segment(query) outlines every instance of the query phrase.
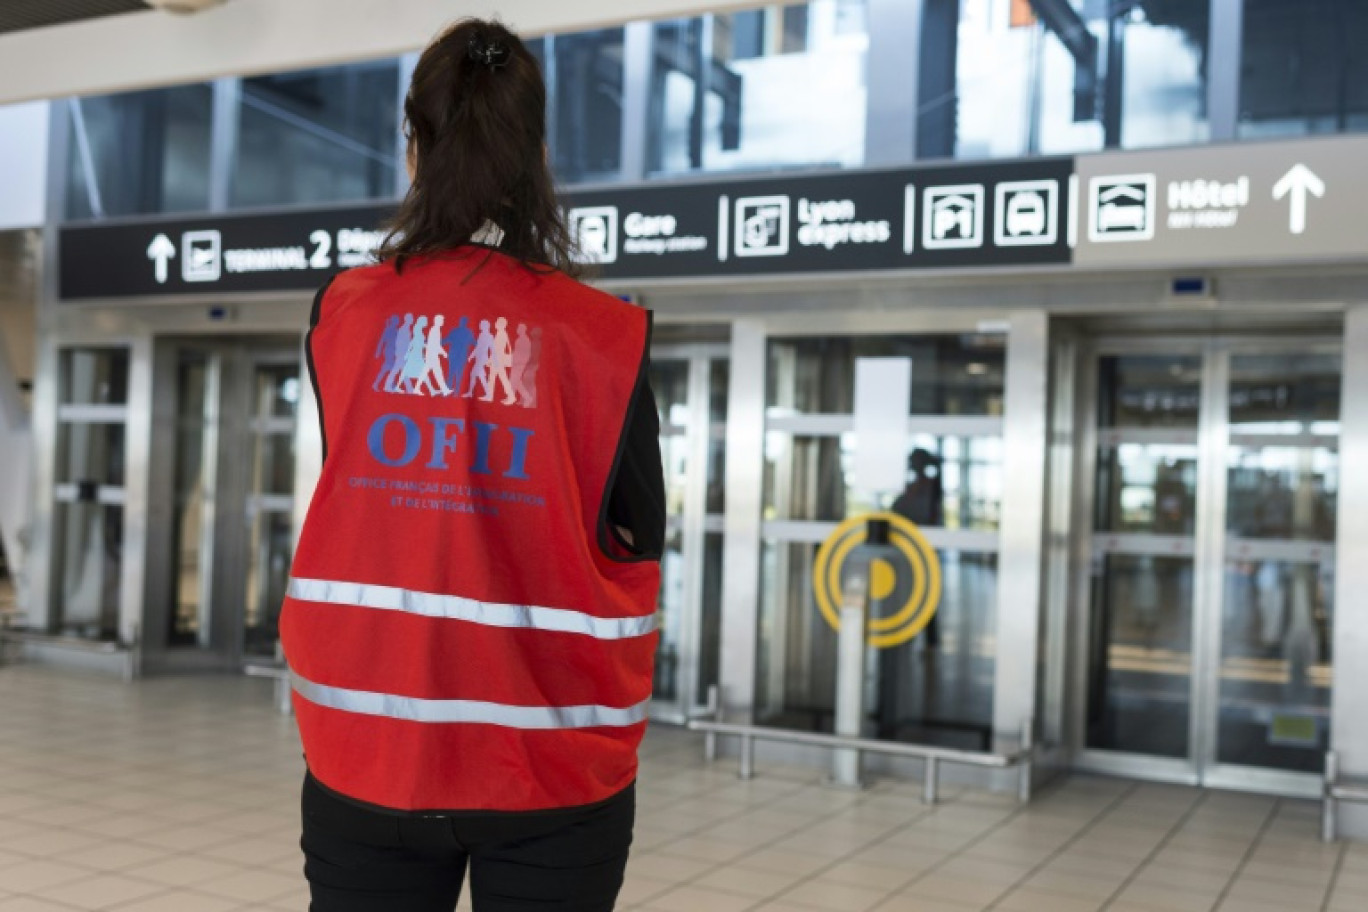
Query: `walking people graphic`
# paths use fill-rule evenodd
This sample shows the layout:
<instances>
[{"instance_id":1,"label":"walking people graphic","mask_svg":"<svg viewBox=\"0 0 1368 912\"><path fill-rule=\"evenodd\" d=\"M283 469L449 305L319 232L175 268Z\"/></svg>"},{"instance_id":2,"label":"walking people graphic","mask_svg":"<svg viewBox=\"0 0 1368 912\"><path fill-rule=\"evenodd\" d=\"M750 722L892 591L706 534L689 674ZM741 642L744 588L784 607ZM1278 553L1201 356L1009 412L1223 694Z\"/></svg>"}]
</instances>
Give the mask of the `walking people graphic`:
<instances>
[{"instance_id":1,"label":"walking people graphic","mask_svg":"<svg viewBox=\"0 0 1368 912\"><path fill-rule=\"evenodd\" d=\"M512 384L521 405L532 408L535 404L535 389L529 389L528 382L529 367L532 365L533 343L528 334L527 326L520 323L517 328L517 338L513 345L512 360Z\"/></svg>"},{"instance_id":2,"label":"walking people graphic","mask_svg":"<svg viewBox=\"0 0 1368 912\"><path fill-rule=\"evenodd\" d=\"M507 332L507 318L499 317L495 325L497 331L494 340L489 382L486 387L487 391L482 401L492 401L496 387L501 382L506 393L502 403L509 406L518 400L509 375L513 360L511 344Z\"/></svg>"},{"instance_id":3,"label":"walking people graphic","mask_svg":"<svg viewBox=\"0 0 1368 912\"><path fill-rule=\"evenodd\" d=\"M489 320L481 320L480 325L480 334L469 359L474 364L467 389L463 395L464 398L471 398L478 381L490 395L481 397L487 401L492 397L489 365L493 357L495 340L490 330Z\"/></svg>"},{"instance_id":4,"label":"walking people graphic","mask_svg":"<svg viewBox=\"0 0 1368 912\"><path fill-rule=\"evenodd\" d=\"M383 387L386 392L397 392L402 391L399 387L406 358L412 335L411 327L414 321L414 315L410 313L405 315L403 324L395 331L390 352L386 377Z\"/></svg>"},{"instance_id":5,"label":"walking people graphic","mask_svg":"<svg viewBox=\"0 0 1368 912\"><path fill-rule=\"evenodd\" d=\"M535 408L537 404L537 376L540 364L542 345L542 328L534 327L531 331L531 345L530 358L523 376L523 387L527 394L522 403L524 407Z\"/></svg>"},{"instance_id":6,"label":"walking people graphic","mask_svg":"<svg viewBox=\"0 0 1368 912\"><path fill-rule=\"evenodd\" d=\"M466 367L470 358L471 349L475 346L475 336L468 326L468 318L462 315L458 324L441 340L447 351L448 361L446 384L451 391L457 392L461 389Z\"/></svg>"},{"instance_id":7,"label":"walking people graphic","mask_svg":"<svg viewBox=\"0 0 1368 912\"><path fill-rule=\"evenodd\" d=\"M537 401L537 376L541 358L542 328L517 324L515 341L510 341L507 317L480 321L478 338L470 328L468 317L462 316L455 328L445 332L446 315L416 317L410 312L401 321L398 315L389 316L377 342L374 357L382 363L371 388L378 392L435 397L460 396L473 399L478 385L481 401L493 402L497 393L502 392L501 404L535 408Z\"/></svg>"},{"instance_id":8,"label":"walking people graphic","mask_svg":"<svg viewBox=\"0 0 1368 912\"><path fill-rule=\"evenodd\" d=\"M380 369L372 386L372 390L379 391L392 370L392 366L396 356L396 343L399 332L400 319L399 315L391 315L388 320L373 357L381 361Z\"/></svg>"},{"instance_id":9,"label":"walking people graphic","mask_svg":"<svg viewBox=\"0 0 1368 912\"><path fill-rule=\"evenodd\" d=\"M426 374L425 343L425 335L428 319L425 315L417 318L413 328L412 337L407 349L401 379L396 391L412 394L416 393L416 383Z\"/></svg>"},{"instance_id":10,"label":"walking people graphic","mask_svg":"<svg viewBox=\"0 0 1368 912\"><path fill-rule=\"evenodd\" d=\"M412 392L417 392L420 387L427 386L428 395L449 396L452 392L445 381L441 360L447 354L442 345L443 328L445 317L440 315L435 317L432 327L428 333L424 350L424 374L414 387Z\"/></svg>"}]
</instances>

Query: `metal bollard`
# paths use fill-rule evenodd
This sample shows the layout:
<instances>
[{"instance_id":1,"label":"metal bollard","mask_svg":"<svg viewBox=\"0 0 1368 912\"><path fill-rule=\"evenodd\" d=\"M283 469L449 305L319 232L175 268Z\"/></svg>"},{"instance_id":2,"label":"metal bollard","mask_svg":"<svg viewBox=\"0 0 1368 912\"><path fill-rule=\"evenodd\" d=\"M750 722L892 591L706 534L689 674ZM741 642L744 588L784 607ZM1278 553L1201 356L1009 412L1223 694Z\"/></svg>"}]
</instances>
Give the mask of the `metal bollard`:
<instances>
[{"instance_id":1,"label":"metal bollard","mask_svg":"<svg viewBox=\"0 0 1368 912\"><path fill-rule=\"evenodd\" d=\"M924 777L923 804L936 805L938 798L939 759L932 756L926 759Z\"/></svg>"},{"instance_id":2,"label":"metal bollard","mask_svg":"<svg viewBox=\"0 0 1368 912\"><path fill-rule=\"evenodd\" d=\"M1322 807L1322 840L1327 843L1335 841L1337 834L1337 800L1333 794L1338 780L1338 758L1336 752L1328 752L1325 758L1325 779L1323 788Z\"/></svg>"},{"instance_id":3,"label":"metal bollard","mask_svg":"<svg viewBox=\"0 0 1368 912\"><path fill-rule=\"evenodd\" d=\"M859 738L862 732L864 709L864 681L868 573L857 573L847 579L840 612L840 626L837 649L837 680L835 706L835 733L842 737ZM831 783L842 788L861 788L861 751L853 748L838 748L833 750Z\"/></svg>"},{"instance_id":4,"label":"metal bollard","mask_svg":"<svg viewBox=\"0 0 1368 912\"><path fill-rule=\"evenodd\" d=\"M722 722L721 715L720 692L717 684L708 688L707 715L713 721ZM717 759L718 738L715 732L706 732L704 742L705 762L711 763Z\"/></svg>"},{"instance_id":5,"label":"metal bollard","mask_svg":"<svg viewBox=\"0 0 1368 912\"><path fill-rule=\"evenodd\" d=\"M1019 803L1026 804L1030 803L1033 786L1034 754L1033 720L1028 718L1024 723L1021 737L1019 766L1018 797Z\"/></svg>"},{"instance_id":6,"label":"metal bollard","mask_svg":"<svg viewBox=\"0 0 1368 912\"><path fill-rule=\"evenodd\" d=\"M749 735L741 735L741 747L739 777L744 780L751 780L754 775L754 749L755 739Z\"/></svg>"}]
</instances>

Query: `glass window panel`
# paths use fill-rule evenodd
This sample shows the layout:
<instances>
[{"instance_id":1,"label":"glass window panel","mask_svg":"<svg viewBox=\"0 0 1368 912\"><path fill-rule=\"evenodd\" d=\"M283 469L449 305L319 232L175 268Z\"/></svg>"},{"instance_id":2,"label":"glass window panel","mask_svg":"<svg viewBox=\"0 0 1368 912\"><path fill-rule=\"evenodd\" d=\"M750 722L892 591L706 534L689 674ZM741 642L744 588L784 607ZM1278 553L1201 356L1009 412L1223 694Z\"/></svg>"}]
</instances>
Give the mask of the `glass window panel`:
<instances>
[{"instance_id":1,"label":"glass window panel","mask_svg":"<svg viewBox=\"0 0 1368 912\"><path fill-rule=\"evenodd\" d=\"M622 103L624 84L624 29L619 28L559 36L529 42L529 49L542 65L548 87L548 130L553 168L559 180L568 183L615 179L620 176L623 121Z\"/></svg>"},{"instance_id":2,"label":"glass window panel","mask_svg":"<svg viewBox=\"0 0 1368 912\"><path fill-rule=\"evenodd\" d=\"M1324 447L1254 447L1232 446L1229 452L1227 527L1233 535L1242 538L1333 542L1335 537L1339 472L1338 452Z\"/></svg>"},{"instance_id":3,"label":"glass window panel","mask_svg":"<svg viewBox=\"0 0 1368 912\"><path fill-rule=\"evenodd\" d=\"M63 351L60 384L60 402L65 405L122 405L128 402L129 353L128 349L71 349Z\"/></svg>"},{"instance_id":4,"label":"glass window panel","mask_svg":"<svg viewBox=\"0 0 1368 912\"><path fill-rule=\"evenodd\" d=\"M988 0L926 0L920 60L918 151L920 157L992 158L1098 150L1106 146L1136 147L1204 142L1209 134L1206 112L1206 53L1209 25L1209 4L1180 1L1112 4L1083 0L1044 6Z\"/></svg>"},{"instance_id":5,"label":"glass window panel","mask_svg":"<svg viewBox=\"0 0 1368 912\"><path fill-rule=\"evenodd\" d=\"M259 366L256 371L256 415L262 418L296 418L300 392L299 367L295 364L282 365Z\"/></svg>"},{"instance_id":6,"label":"glass window panel","mask_svg":"<svg viewBox=\"0 0 1368 912\"><path fill-rule=\"evenodd\" d=\"M1250 138L1368 130L1368 54L1368 5L1359 0L1245 0L1242 39L1241 91L1239 135Z\"/></svg>"},{"instance_id":7,"label":"glass window panel","mask_svg":"<svg viewBox=\"0 0 1368 912\"><path fill-rule=\"evenodd\" d=\"M175 565L171 568L173 607L169 618L168 644L208 646L207 605L203 604L202 587L206 570L202 565L203 534L208 506L205 495L211 484L205 446L216 438L205 421L209 379L208 358L199 352L181 352L178 372L175 483L175 511L172 517Z\"/></svg>"},{"instance_id":8,"label":"glass window panel","mask_svg":"<svg viewBox=\"0 0 1368 912\"><path fill-rule=\"evenodd\" d=\"M1099 429L1136 428L1187 428L1196 431L1201 397L1202 360L1196 356L1115 356L1101 358L1099 380Z\"/></svg>"},{"instance_id":9,"label":"glass window panel","mask_svg":"<svg viewBox=\"0 0 1368 912\"><path fill-rule=\"evenodd\" d=\"M1333 566L1275 561L1234 561L1227 562L1219 698L1218 760L1223 763L1321 773L1325 752L1329 751Z\"/></svg>"},{"instance_id":10,"label":"glass window panel","mask_svg":"<svg viewBox=\"0 0 1368 912\"><path fill-rule=\"evenodd\" d=\"M722 533L707 533L704 538L702 615L701 622L698 691L695 698L697 703L706 705L709 688L720 685L720 651L722 606L722 568L724 539Z\"/></svg>"},{"instance_id":11,"label":"glass window panel","mask_svg":"<svg viewBox=\"0 0 1368 912\"><path fill-rule=\"evenodd\" d=\"M98 216L97 203L106 216L207 210L208 206L212 88L208 83L80 99L68 108L57 105L58 116L72 117L73 135L66 166L66 218L80 220Z\"/></svg>"},{"instance_id":12,"label":"glass window panel","mask_svg":"<svg viewBox=\"0 0 1368 912\"><path fill-rule=\"evenodd\" d=\"M205 498L208 482L204 457L205 429L198 427L180 427L177 433L176 504L173 520L174 552L176 564L172 569L174 608L171 616L170 645L184 645L196 643L207 645L209 630L203 629L202 612L208 607L202 604L202 579L206 568L201 566L206 503Z\"/></svg>"},{"instance_id":13,"label":"glass window panel","mask_svg":"<svg viewBox=\"0 0 1368 912\"><path fill-rule=\"evenodd\" d=\"M1231 359L1230 423L1232 433L1335 435L1339 433L1340 398L1342 382L1340 357L1334 354L1310 355L1298 353L1283 355L1234 355Z\"/></svg>"},{"instance_id":14,"label":"glass window panel","mask_svg":"<svg viewBox=\"0 0 1368 912\"><path fill-rule=\"evenodd\" d=\"M123 487L125 472L125 427L122 423L100 424L62 422L58 429L56 480L58 484L74 484L87 483L104 486Z\"/></svg>"},{"instance_id":15,"label":"glass window panel","mask_svg":"<svg viewBox=\"0 0 1368 912\"><path fill-rule=\"evenodd\" d=\"M244 616L245 631L244 650L247 655L274 657L278 635L279 614L287 589L294 541L292 519L288 512L270 512L259 515L252 524L248 544L250 559L247 578L247 597Z\"/></svg>"},{"instance_id":16,"label":"glass window panel","mask_svg":"<svg viewBox=\"0 0 1368 912\"><path fill-rule=\"evenodd\" d=\"M679 428L687 428L689 415L688 402L689 364L687 360L663 359L650 363L649 380L656 402L662 427L673 425Z\"/></svg>"},{"instance_id":17,"label":"glass window panel","mask_svg":"<svg viewBox=\"0 0 1368 912\"><path fill-rule=\"evenodd\" d=\"M811 3L660 23L655 26L648 154L650 172L668 174L797 166L859 167L865 162L867 33L865 0L815 0Z\"/></svg>"},{"instance_id":18,"label":"glass window panel","mask_svg":"<svg viewBox=\"0 0 1368 912\"><path fill-rule=\"evenodd\" d=\"M89 502L59 503L54 506L57 591L52 618L52 632L87 639L112 641L118 638L119 596L122 569L123 507Z\"/></svg>"},{"instance_id":19,"label":"glass window panel","mask_svg":"<svg viewBox=\"0 0 1368 912\"><path fill-rule=\"evenodd\" d=\"M383 61L249 78L242 81L238 147L233 178L232 203L241 207L387 198L395 193L396 170L401 167L399 152L398 61Z\"/></svg>"},{"instance_id":20,"label":"glass window panel","mask_svg":"<svg viewBox=\"0 0 1368 912\"><path fill-rule=\"evenodd\" d=\"M662 467L664 471L667 517L678 518L683 515L687 491L689 464L689 440L686 435L676 434L662 437L661 442Z\"/></svg>"},{"instance_id":21,"label":"glass window panel","mask_svg":"<svg viewBox=\"0 0 1368 912\"><path fill-rule=\"evenodd\" d=\"M854 408L855 360L866 357L907 357L912 360L911 415L1001 416L1003 407L1005 366L1005 338L1000 336L888 336L833 337L774 340L770 342L766 402L771 415L802 414L850 414Z\"/></svg>"},{"instance_id":22,"label":"glass window panel","mask_svg":"<svg viewBox=\"0 0 1368 912\"><path fill-rule=\"evenodd\" d=\"M256 492L262 494L289 495L293 492L295 464L294 434L281 434L258 435L256 439L253 473L253 487Z\"/></svg>"},{"instance_id":23,"label":"glass window panel","mask_svg":"<svg viewBox=\"0 0 1368 912\"><path fill-rule=\"evenodd\" d=\"M679 695L680 654L684 631L686 576L688 572L685 564L681 531L677 526L667 537L661 561L661 584L658 597L658 615L660 630L654 673L653 698L662 701L675 701Z\"/></svg>"},{"instance_id":24,"label":"glass window panel","mask_svg":"<svg viewBox=\"0 0 1368 912\"><path fill-rule=\"evenodd\" d=\"M986 750L991 733L996 646L997 560L994 554L940 551L944 593L935 622L909 643L871 652L869 669L877 682L868 707L870 734L887 739ZM817 609L811 582L816 545L767 541L763 547L757 691L758 720L760 724L828 732L833 731L837 636Z\"/></svg>"},{"instance_id":25,"label":"glass window panel","mask_svg":"<svg viewBox=\"0 0 1368 912\"><path fill-rule=\"evenodd\" d=\"M1196 519L1197 446L1124 443L1100 452L1097 471L1097 531L1106 532L1189 536L1194 535Z\"/></svg>"},{"instance_id":26,"label":"glass window panel","mask_svg":"<svg viewBox=\"0 0 1368 912\"><path fill-rule=\"evenodd\" d=\"M1193 586L1193 567L1191 559L1113 554L1102 557L1094 577L1089 672L1089 696L1086 734L1088 747L1170 757L1188 756Z\"/></svg>"},{"instance_id":27,"label":"glass window panel","mask_svg":"<svg viewBox=\"0 0 1368 912\"><path fill-rule=\"evenodd\" d=\"M725 427L730 377L730 361L726 359L715 359L710 363L709 444L708 484L706 513L719 515L725 511L726 497L726 450Z\"/></svg>"},{"instance_id":28,"label":"glass window panel","mask_svg":"<svg viewBox=\"0 0 1368 912\"><path fill-rule=\"evenodd\" d=\"M1003 450L1001 437L959 437L918 434L907 436L908 470L906 487L890 506L917 524L961 530L996 531L999 526L1003 492ZM763 516L768 520L840 521L887 506L873 503L854 483L853 434L831 437L795 436L778 432L767 433Z\"/></svg>"}]
</instances>

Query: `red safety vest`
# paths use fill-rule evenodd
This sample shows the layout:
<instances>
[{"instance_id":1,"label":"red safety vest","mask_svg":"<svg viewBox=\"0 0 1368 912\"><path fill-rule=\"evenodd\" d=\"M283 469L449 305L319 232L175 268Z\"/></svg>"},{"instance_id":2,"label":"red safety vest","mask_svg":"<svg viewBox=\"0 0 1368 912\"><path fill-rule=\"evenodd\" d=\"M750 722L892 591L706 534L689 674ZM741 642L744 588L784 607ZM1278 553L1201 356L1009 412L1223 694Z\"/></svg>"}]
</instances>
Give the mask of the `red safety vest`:
<instances>
[{"instance_id":1,"label":"red safety vest","mask_svg":"<svg viewBox=\"0 0 1368 912\"><path fill-rule=\"evenodd\" d=\"M319 298L308 347L325 433L325 461L295 556L280 629L295 688L294 702L309 769L326 787L363 802L402 810L535 810L578 806L606 799L633 783L652 683L659 564L630 558L605 537L606 504L636 387L642 380L649 338L649 314L556 273L536 274L512 258L475 247L407 263L402 275L386 264L344 272Z\"/></svg>"}]
</instances>

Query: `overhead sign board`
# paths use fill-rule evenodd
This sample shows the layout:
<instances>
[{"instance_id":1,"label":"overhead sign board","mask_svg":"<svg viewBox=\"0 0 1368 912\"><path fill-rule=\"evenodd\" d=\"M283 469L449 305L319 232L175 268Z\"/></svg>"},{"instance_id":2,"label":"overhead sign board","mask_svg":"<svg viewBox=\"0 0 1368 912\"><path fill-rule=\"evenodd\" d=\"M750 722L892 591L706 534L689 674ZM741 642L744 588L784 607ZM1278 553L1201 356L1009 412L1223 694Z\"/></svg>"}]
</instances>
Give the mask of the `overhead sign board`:
<instances>
[{"instance_id":1,"label":"overhead sign board","mask_svg":"<svg viewBox=\"0 0 1368 912\"><path fill-rule=\"evenodd\" d=\"M563 201L567 224L583 259L604 280L659 280L1051 265L1102 268L1149 268L1341 261L1368 259L1368 183L1357 176L1368 156L1368 137L1337 138L978 164L950 164L898 170L638 186L572 193ZM78 300L312 290L338 270L372 262L393 204L360 207L70 226L60 231L60 298Z\"/></svg>"},{"instance_id":2,"label":"overhead sign board","mask_svg":"<svg viewBox=\"0 0 1368 912\"><path fill-rule=\"evenodd\" d=\"M114 225L75 226L62 229L60 245L60 291L63 300L217 293L264 292L314 289L338 270L373 262L373 253L385 236L381 227L390 209L369 207L241 216L208 216L195 220L143 221Z\"/></svg>"},{"instance_id":3,"label":"overhead sign board","mask_svg":"<svg viewBox=\"0 0 1368 912\"><path fill-rule=\"evenodd\" d=\"M1368 184L1362 177L1368 158L1368 136L1335 138L1084 156L1078 158L1080 221L1086 226L1073 258L1076 265L1112 267L1147 266L1210 266L1362 259L1368 256Z\"/></svg>"},{"instance_id":4,"label":"overhead sign board","mask_svg":"<svg viewBox=\"0 0 1368 912\"><path fill-rule=\"evenodd\" d=\"M1013 163L748 180L691 185L644 186L574 194L565 200L566 222L583 258L602 279L650 279L1068 263L1069 251L1063 229L1072 159L1044 159ZM379 227L391 211L387 206L350 209L74 226L61 229L61 299L70 300L312 289L338 270L366 263L384 236Z\"/></svg>"},{"instance_id":5,"label":"overhead sign board","mask_svg":"<svg viewBox=\"0 0 1368 912\"><path fill-rule=\"evenodd\" d=\"M566 220L583 256L604 278L641 279L705 276L746 276L801 273L1068 263L1069 253L1064 225L1071 159L1047 159L1023 162L741 181L690 186L666 186L572 194Z\"/></svg>"}]
</instances>

